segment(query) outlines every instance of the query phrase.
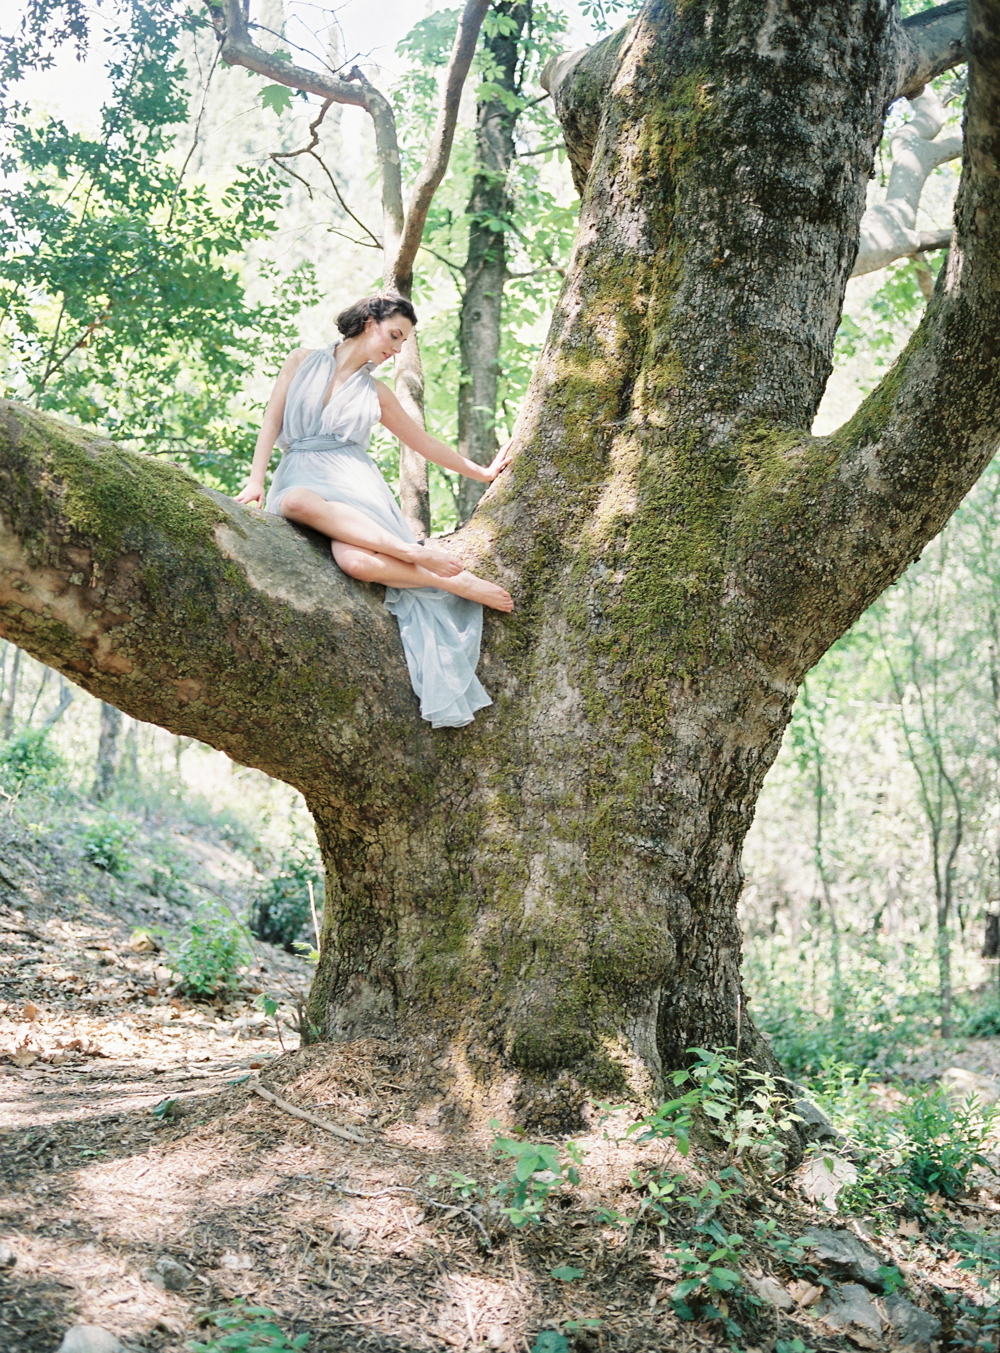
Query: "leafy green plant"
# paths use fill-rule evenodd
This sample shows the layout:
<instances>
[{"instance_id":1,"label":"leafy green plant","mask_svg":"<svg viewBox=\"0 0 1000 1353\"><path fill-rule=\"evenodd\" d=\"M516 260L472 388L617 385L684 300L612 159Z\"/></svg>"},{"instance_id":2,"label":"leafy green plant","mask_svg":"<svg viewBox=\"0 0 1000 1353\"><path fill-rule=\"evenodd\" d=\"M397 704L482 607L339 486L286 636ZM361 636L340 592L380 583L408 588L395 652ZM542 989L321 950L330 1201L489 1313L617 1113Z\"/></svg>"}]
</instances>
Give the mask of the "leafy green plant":
<instances>
[{"instance_id":1,"label":"leafy green plant","mask_svg":"<svg viewBox=\"0 0 1000 1353\"><path fill-rule=\"evenodd\" d=\"M970 1014L966 1022L964 1031L967 1037L980 1038L1000 1036L1000 1003L994 1002L987 1005L979 1007Z\"/></svg>"},{"instance_id":2,"label":"leafy green plant","mask_svg":"<svg viewBox=\"0 0 1000 1353\"><path fill-rule=\"evenodd\" d=\"M290 1339L276 1323L275 1312L269 1308L247 1306L238 1298L231 1309L209 1312L204 1318L225 1333L207 1342L189 1341L186 1346L193 1353L297 1353L307 1347L309 1334L300 1334Z\"/></svg>"},{"instance_id":3,"label":"leafy green plant","mask_svg":"<svg viewBox=\"0 0 1000 1353\"><path fill-rule=\"evenodd\" d=\"M170 1098L168 1097L152 1107L151 1112L156 1119L161 1123L172 1121L176 1116L179 1102L177 1098Z\"/></svg>"},{"instance_id":4,"label":"leafy green plant","mask_svg":"<svg viewBox=\"0 0 1000 1353\"><path fill-rule=\"evenodd\" d=\"M742 1280L739 1268L739 1254L744 1242L740 1233L728 1233L717 1218L695 1225L696 1238L685 1242L671 1256L683 1274L671 1293L670 1303L676 1314L683 1320L706 1319L720 1319L731 1337L740 1335L739 1326L730 1318L727 1297L741 1287Z\"/></svg>"},{"instance_id":5,"label":"leafy green plant","mask_svg":"<svg viewBox=\"0 0 1000 1353\"><path fill-rule=\"evenodd\" d=\"M269 943L280 944L289 952L296 952L296 945L304 934L311 934L310 884L313 889L317 910L322 909L323 883L322 870L315 852L300 844L284 852L278 862L277 870L260 884L251 903L247 926L256 937Z\"/></svg>"},{"instance_id":6,"label":"leafy green plant","mask_svg":"<svg viewBox=\"0 0 1000 1353\"><path fill-rule=\"evenodd\" d=\"M0 750L0 779L6 789L17 789L29 783L40 785L51 783L54 777L65 769L63 758L48 742L46 731L28 729L22 732Z\"/></svg>"},{"instance_id":7,"label":"leafy green plant","mask_svg":"<svg viewBox=\"0 0 1000 1353\"><path fill-rule=\"evenodd\" d=\"M992 1169L986 1150L996 1130L1000 1107L985 1108L974 1098L956 1105L939 1086L915 1088L889 1106L878 1102L865 1074L839 1064L828 1066L823 1081L812 1086L810 1092L850 1142L861 1162L856 1183L845 1187L838 1196L838 1205L848 1210L866 1212L885 1204L921 1211L928 1193L953 1199L965 1190L970 1172L976 1166Z\"/></svg>"},{"instance_id":8,"label":"leafy green plant","mask_svg":"<svg viewBox=\"0 0 1000 1353\"><path fill-rule=\"evenodd\" d=\"M570 1353L570 1345L565 1335L557 1331L549 1329L540 1331L529 1353Z\"/></svg>"},{"instance_id":9,"label":"leafy green plant","mask_svg":"<svg viewBox=\"0 0 1000 1353\"><path fill-rule=\"evenodd\" d=\"M578 1168L583 1159L579 1149L573 1142L567 1142L563 1148L497 1136L492 1144L495 1152L514 1160L513 1177L495 1190L500 1198L510 1200L501 1210L518 1229L530 1222L537 1222L542 1219L550 1196L568 1185L575 1186L580 1180ZM494 1119L490 1124L499 1135L500 1125Z\"/></svg>"},{"instance_id":10,"label":"leafy green plant","mask_svg":"<svg viewBox=\"0 0 1000 1353\"><path fill-rule=\"evenodd\" d=\"M655 1112L629 1127L626 1134L641 1142L659 1138L673 1138L682 1156L688 1155L691 1133L698 1119L706 1120L711 1132L725 1143L728 1161L751 1159L775 1171L783 1168L784 1156L781 1134L789 1131L797 1119L785 1094L771 1075L740 1063L728 1050L690 1049L696 1060L691 1067L673 1072L670 1078L676 1088L688 1087L683 1094L660 1105Z\"/></svg>"},{"instance_id":11,"label":"leafy green plant","mask_svg":"<svg viewBox=\"0 0 1000 1353\"><path fill-rule=\"evenodd\" d=\"M181 980L182 990L195 997L210 997L236 986L238 967L248 958L241 928L231 917L202 904L196 912L186 936L168 955L169 965Z\"/></svg>"},{"instance_id":12,"label":"leafy green plant","mask_svg":"<svg viewBox=\"0 0 1000 1353\"><path fill-rule=\"evenodd\" d=\"M124 877L129 871L132 863L129 850L134 834L134 828L128 823L113 817L108 817L89 827L84 836L84 856L91 864L119 879Z\"/></svg>"}]
</instances>

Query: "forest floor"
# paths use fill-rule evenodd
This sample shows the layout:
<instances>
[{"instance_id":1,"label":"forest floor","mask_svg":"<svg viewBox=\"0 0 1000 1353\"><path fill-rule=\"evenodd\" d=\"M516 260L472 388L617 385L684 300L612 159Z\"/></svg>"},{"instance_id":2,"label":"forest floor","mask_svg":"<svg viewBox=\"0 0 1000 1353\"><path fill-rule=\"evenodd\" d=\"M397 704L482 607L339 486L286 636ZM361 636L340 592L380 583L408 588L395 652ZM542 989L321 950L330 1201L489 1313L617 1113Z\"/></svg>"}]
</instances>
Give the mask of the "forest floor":
<instances>
[{"instance_id":1,"label":"forest floor","mask_svg":"<svg viewBox=\"0 0 1000 1353\"><path fill-rule=\"evenodd\" d=\"M680 1319L670 1303L687 1252L710 1269L716 1243L702 1213L678 1206L657 1226L645 1181L680 1174L695 1195L721 1163L696 1149L683 1160L672 1143L625 1140L628 1116L599 1117L575 1140L582 1154L579 1183L554 1189L543 1218L517 1229L501 1216L490 1188L512 1178L489 1133L449 1130L425 1070L410 1067L401 1049L375 1042L299 1049L288 1023L310 976L307 962L262 945L235 999L200 1005L172 995L173 978L156 953L135 948L134 927L150 918L134 891L9 824L0 834L0 1165L6 1187L0 1209L0 1314L1 1353L53 1353L69 1326L94 1324L151 1353L220 1337L205 1315L240 1301L269 1308L287 1335L308 1334L308 1351L501 1349L504 1353L631 1353L735 1348L783 1353L863 1347L972 1348L955 1310L976 1311L978 1284L945 1238L955 1225L992 1237L1000 1225L1000 1188L988 1170L975 1170L970 1193L954 1204L935 1198L926 1217L839 1218L809 1199L804 1173L743 1187L713 1213L731 1251L738 1235L742 1288L715 1299L722 1318ZM924 1074L936 1074L942 1062L1000 1076L1000 1039L926 1051ZM855 1248L838 1259L794 1247L811 1226ZM332 1121L357 1141L297 1119L257 1094L258 1085L285 1102ZM283 992L284 1047L254 1000L263 989ZM223 846L191 837L186 844L208 869L226 867ZM864 1253L896 1275L910 1305L865 1267Z\"/></svg>"}]
</instances>

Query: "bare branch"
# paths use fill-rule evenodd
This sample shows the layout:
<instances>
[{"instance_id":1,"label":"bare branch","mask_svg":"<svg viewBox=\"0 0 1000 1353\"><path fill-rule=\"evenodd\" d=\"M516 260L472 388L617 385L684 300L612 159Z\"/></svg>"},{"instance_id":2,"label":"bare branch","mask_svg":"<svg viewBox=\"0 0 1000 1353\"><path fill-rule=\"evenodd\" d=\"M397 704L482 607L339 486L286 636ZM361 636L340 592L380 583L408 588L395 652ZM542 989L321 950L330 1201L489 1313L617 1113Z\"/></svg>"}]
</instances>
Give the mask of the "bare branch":
<instances>
[{"instance_id":1,"label":"bare branch","mask_svg":"<svg viewBox=\"0 0 1000 1353\"><path fill-rule=\"evenodd\" d=\"M909 99L915 115L892 135L891 142L892 166L885 200L867 210L861 220L859 248L852 276L875 272L896 260L947 244L950 239L950 231L942 238L940 231L930 235L916 230L916 218L924 183L935 167L962 155L962 139L959 133L937 139L947 117L946 108L933 89L928 88Z\"/></svg>"},{"instance_id":2,"label":"bare branch","mask_svg":"<svg viewBox=\"0 0 1000 1353\"><path fill-rule=\"evenodd\" d=\"M941 73L967 60L966 39L967 0L949 0L949 2L910 16L903 20L898 56L898 71L895 97L918 95L925 84Z\"/></svg>"},{"instance_id":3,"label":"bare branch","mask_svg":"<svg viewBox=\"0 0 1000 1353\"><path fill-rule=\"evenodd\" d=\"M462 91L473 57L482 23L491 0L467 0L459 22L446 74L438 116L424 163L416 179L407 207L405 225L394 266L394 282L404 295L409 295L414 261L419 248L428 211L434 194L446 171L454 136Z\"/></svg>"},{"instance_id":4,"label":"bare branch","mask_svg":"<svg viewBox=\"0 0 1000 1353\"><path fill-rule=\"evenodd\" d=\"M329 181L332 190L344 211L369 237L376 247L382 249L382 244L374 234L347 205L332 174L322 158L316 151L319 140L319 129L333 100L326 100L319 113L309 127L311 139L308 145L291 152L272 152L269 158L305 186L311 199L313 191L307 181L288 167L281 161L303 155L308 155L318 163Z\"/></svg>"},{"instance_id":5,"label":"bare branch","mask_svg":"<svg viewBox=\"0 0 1000 1353\"><path fill-rule=\"evenodd\" d=\"M395 119L391 104L355 65L347 79L310 70L283 60L257 46L250 37L241 0L221 0L218 5L205 0L220 42L222 59L229 65L239 65L287 87L318 95L325 100L364 108L373 120L380 176L383 214L383 232L387 254L391 256L403 231L404 217L400 161Z\"/></svg>"}]
</instances>

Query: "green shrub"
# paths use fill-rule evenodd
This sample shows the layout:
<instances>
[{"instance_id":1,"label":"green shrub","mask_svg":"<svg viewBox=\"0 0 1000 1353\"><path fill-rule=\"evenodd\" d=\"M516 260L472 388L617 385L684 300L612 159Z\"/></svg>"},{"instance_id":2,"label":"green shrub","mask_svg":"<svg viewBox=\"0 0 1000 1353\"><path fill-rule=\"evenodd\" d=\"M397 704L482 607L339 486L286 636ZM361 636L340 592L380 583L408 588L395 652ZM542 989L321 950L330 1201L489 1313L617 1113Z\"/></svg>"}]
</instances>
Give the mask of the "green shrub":
<instances>
[{"instance_id":1,"label":"green shrub","mask_svg":"<svg viewBox=\"0 0 1000 1353\"><path fill-rule=\"evenodd\" d=\"M532 1143L499 1135L500 1124L494 1119L490 1125L498 1134L494 1139L492 1150L515 1161L513 1177L495 1189L499 1198L510 1200L501 1210L517 1228L542 1219L550 1195L567 1185L576 1186L580 1179L578 1167L582 1159L580 1151L573 1142L567 1142L564 1148Z\"/></svg>"},{"instance_id":2,"label":"green shrub","mask_svg":"<svg viewBox=\"0 0 1000 1353\"><path fill-rule=\"evenodd\" d=\"M42 784L51 783L60 773L65 771L65 764L60 754L48 744L46 732L25 730L0 750L0 778L7 790L15 790L29 783Z\"/></svg>"},{"instance_id":3,"label":"green shrub","mask_svg":"<svg viewBox=\"0 0 1000 1353\"><path fill-rule=\"evenodd\" d=\"M668 1080L684 1093L660 1105L655 1112L631 1126L626 1133L640 1141L673 1137L682 1156L688 1155L691 1133L698 1122L726 1145L728 1160L762 1163L774 1173L784 1168L785 1157L781 1134L788 1134L798 1117L791 1110L787 1094L779 1088L773 1076L740 1063L727 1048L714 1051L696 1048L688 1051L697 1059L690 1067L670 1073Z\"/></svg>"},{"instance_id":4,"label":"green shrub","mask_svg":"<svg viewBox=\"0 0 1000 1353\"><path fill-rule=\"evenodd\" d=\"M191 1341L185 1346L193 1353L274 1353L298 1353L306 1347L309 1335L302 1334L289 1339L276 1323L275 1312L268 1308L247 1306L238 1298L231 1309L210 1312L205 1318L224 1333L206 1343Z\"/></svg>"},{"instance_id":5,"label":"green shrub","mask_svg":"<svg viewBox=\"0 0 1000 1353\"><path fill-rule=\"evenodd\" d=\"M182 990L193 997L211 997L236 987L238 967L248 959L242 929L230 916L202 904L196 912L188 933L180 943L170 947L168 954L168 964L181 980Z\"/></svg>"},{"instance_id":6,"label":"green shrub","mask_svg":"<svg viewBox=\"0 0 1000 1353\"><path fill-rule=\"evenodd\" d=\"M261 883L251 903L247 924L252 934L265 942L282 945L290 954L296 952L296 942L312 934L309 886L312 882L317 911L322 909L322 876L318 859L303 846L296 846L284 853L279 862L277 872Z\"/></svg>"},{"instance_id":7,"label":"green shrub","mask_svg":"<svg viewBox=\"0 0 1000 1353\"><path fill-rule=\"evenodd\" d=\"M84 854L87 860L96 867L118 878L125 877L131 866L129 849L134 833L132 825L110 817L89 827L84 836Z\"/></svg>"},{"instance_id":8,"label":"green shrub","mask_svg":"<svg viewBox=\"0 0 1000 1353\"><path fill-rule=\"evenodd\" d=\"M964 1030L966 1036L975 1038L994 1037L1000 1035L1000 1002L995 1001L987 1005L982 1006L972 1012L967 1019Z\"/></svg>"},{"instance_id":9,"label":"green shrub","mask_svg":"<svg viewBox=\"0 0 1000 1353\"><path fill-rule=\"evenodd\" d=\"M824 1079L809 1086L809 1093L850 1142L861 1161L857 1183L842 1190L837 1199L843 1209L866 1211L885 1205L903 1205L920 1212L929 1193L953 1199L965 1190L973 1166L991 1167L985 1153L1000 1114L1000 1107L985 1109L973 1098L955 1105L939 1086L915 1088L887 1107L868 1082L867 1074L836 1064L827 1067Z\"/></svg>"}]
</instances>

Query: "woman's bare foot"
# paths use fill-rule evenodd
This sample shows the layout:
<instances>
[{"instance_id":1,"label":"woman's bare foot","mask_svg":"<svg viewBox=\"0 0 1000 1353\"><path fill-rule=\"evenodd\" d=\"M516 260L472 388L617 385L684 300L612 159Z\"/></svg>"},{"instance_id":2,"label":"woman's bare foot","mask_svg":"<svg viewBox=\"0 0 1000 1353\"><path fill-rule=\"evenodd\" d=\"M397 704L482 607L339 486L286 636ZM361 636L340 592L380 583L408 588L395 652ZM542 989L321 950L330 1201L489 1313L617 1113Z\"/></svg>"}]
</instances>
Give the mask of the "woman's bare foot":
<instances>
[{"instance_id":1,"label":"woman's bare foot","mask_svg":"<svg viewBox=\"0 0 1000 1353\"><path fill-rule=\"evenodd\" d=\"M406 560L440 577L454 577L463 571L464 564L448 551L424 541L422 545L414 547L412 557Z\"/></svg>"},{"instance_id":2,"label":"woman's bare foot","mask_svg":"<svg viewBox=\"0 0 1000 1353\"><path fill-rule=\"evenodd\" d=\"M504 613L510 613L513 609L513 599L506 590L471 573L465 573L462 579L462 590L460 594L468 599Z\"/></svg>"}]
</instances>

